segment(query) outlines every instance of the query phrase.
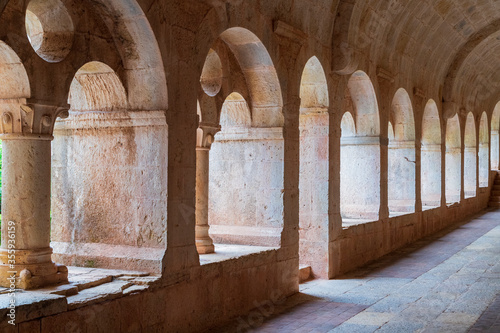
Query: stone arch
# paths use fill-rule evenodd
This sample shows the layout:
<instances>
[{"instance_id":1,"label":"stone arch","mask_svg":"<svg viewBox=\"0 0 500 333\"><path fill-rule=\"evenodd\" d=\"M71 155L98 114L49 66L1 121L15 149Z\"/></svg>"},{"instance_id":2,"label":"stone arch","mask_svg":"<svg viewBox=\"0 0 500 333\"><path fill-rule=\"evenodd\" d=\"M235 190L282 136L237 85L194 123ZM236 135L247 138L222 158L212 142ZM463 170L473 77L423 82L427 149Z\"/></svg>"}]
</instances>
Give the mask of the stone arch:
<instances>
[{"instance_id":1,"label":"stone arch","mask_svg":"<svg viewBox=\"0 0 500 333\"><path fill-rule=\"evenodd\" d=\"M92 2L110 31L122 59L125 71L124 78L124 85L127 92L128 102L130 110L166 110L168 106L167 83L161 53L155 35L147 18L139 4L134 0L129 1L113 0L97 0Z\"/></svg>"},{"instance_id":2,"label":"stone arch","mask_svg":"<svg viewBox=\"0 0 500 333\"><path fill-rule=\"evenodd\" d=\"M489 155L489 148L488 117L486 112L483 112L480 119L479 130L479 187L488 187L489 181L489 165L488 161Z\"/></svg>"},{"instance_id":3,"label":"stone arch","mask_svg":"<svg viewBox=\"0 0 500 333\"><path fill-rule=\"evenodd\" d=\"M86 64L77 71L71 84L68 99L72 111L104 111L127 110L127 98L125 90L117 74L107 65L101 62L94 61Z\"/></svg>"},{"instance_id":4,"label":"stone arch","mask_svg":"<svg viewBox=\"0 0 500 333\"><path fill-rule=\"evenodd\" d=\"M426 209L440 206L441 202L441 166L442 162L441 157L442 152L441 129L441 122L439 112L435 101L431 99L427 103L424 110L424 114L422 122L421 155L421 184L422 208Z\"/></svg>"},{"instance_id":5,"label":"stone arch","mask_svg":"<svg viewBox=\"0 0 500 333\"><path fill-rule=\"evenodd\" d=\"M411 99L405 89L399 88L395 94L392 102L390 115L392 128L389 129L388 170L388 195L389 211L391 215L399 215L415 211L415 169L416 165L415 144L415 128L413 111Z\"/></svg>"},{"instance_id":6,"label":"stone arch","mask_svg":"<svg viewBox=\"0 0 500 333\"><path fill-rule=\"evenodd\" d=\"M415 141L415 127L413 110L412 103L410 97L404 88L399 88L394 96L391 107L391 118L394 131L394 139L398 141Z\"/></svg>"},{"instance_id":7,"label":"stone arch","mask_svg":"<svg viewBox=\"0 0 500 333\"><path fill-rule=\"evenodd\" d=\"M257 36L245 28L237 27L227 29L219 37L230 49L234 55L244 75L250 96L249 104L252 115L252 127L282 127L284 123L284 118L282 112L283 102L279 80L272 60L266 48Z\"/></svg>"},{"instance_id":8,"label":"stone arch","mask_svg":"<svg viewBox=\"0 0 500 333\"><path fill-rule=\"evenodd\" d=\"M357 71L352 74L348 82L348 88L346 92L347 98L351 100L352 109L355 116L357 132L357 136L376 136L380 135L380 123L377 99L373 85L368 75L362 71Z\"/></svg>"},{"instance_id":9,"label":"stone arch","mask_svg":"<svg viewBox=\"0 0 500 333\"><path fill-rule=\"evenodd\" d=\"M344 114L341 121L341 132L342 137L352 137L356 136L356 130L355 121L351 113L347 111Z\"/></svg>"},{"instance_id":10,"label":"stone arch","mask_svg":"<svg viewBox=\"0 0 500 333\"><path fill-rule=\"evenodd\" d=\"M6 133L21 132L22 123L14 120L19 114L21 105L26 105L26 98L30 98L31 92L29 80L26 70L20 59L13 49L4 42L0 40L0 115L2 115L1 128L1 133Z\"/></svg>"},{"instance_id":11,"label":"stone arch","mask_svg":"<svg viewBox=\"0 0 500 333\"><path fill-rule=\"evenodd\" d=\"M0 40L0 99L4 100L7 99L15 99L30 98L30 85L28 76L25 68L21 60L13 50L4 42Z\"/></svg>"},{"instance_id":12,"label":"stone arch","mask_svg":"<svg viewBox=\"0 0 500 333\"><path fill-rule=\"evenodd\" d=\"M343 118L341 122L342 138L341 136L340 196L342 223L346 225L378 220L380 208L380 125L378 105L376 95L371 81L367 74L361 71L357 71L351 75L345 90L343 108Z\"/></svg>"},{"instance_id":13,"label":"stone arch","mask_svg":"<svg viewBox=\"0 0 500 333\"><path fill-rule=\"evenodd\" d=\"M477 180L477 149L476 128L474 114L471 112L469 112L466 119L464 137L464 194L466 198L474 197L476 196Z\"/></svg>"},{"instance_id":14,"label":"stone arch","mask_svg":"<svg viewBox=\"0 0 500 333\"><path fill-rule=\"evenodd\" d=\"M329 223L328 211L329 207L329 115L328 111L329 101L327 82L323 67L317 57L313 56L308 61L303 70L300 85L300 100L301 100L299 121L300 141L299 205L299 238L300 242L299 253L300 264L310 266L314 276L328 278L328 242L323 238L317 237L319 231L328 229Z\"/></svg>"},{"instance_id":15,"label":"stone arch","mask_svg":"<svg viewBox=\"0 0 500 333\"><path fill-rule=\"evenodd\" d=\"M250 111L248 104L242 95L236 92L233 92L228 96L223 104L221 111L220 120L221 131L226 133L237 129L238 128L247 128L251 127L251 120L252 122Z\"/></svg>"},{"instance_id":16,"label":"stone arch","mask_svg":"<svg viewBox=\"0 0 500 333\"><path fill-rule=\"evenodd\" d=\"M52 215L51 234L55 260L67 265L84 266L91 262L94 267L121 269L128 268L157 273L161 272L166 245L166 226L167 202L163 199L167 192L167 173L165 167L168 163L168 131L164 110L147 110L156 102L138 110L130 106L126 89L113 69L103 62L93 61L85 64L76 73L69 88L68 101L71 107L70 117L57 121L54 133L52 164Z\"/></svg>"},{"instance_id":17,"label":"stone arch","mask_svg":"<svg viewBox=\"0 0 500 333\"><path fill-rule=\"evenodd\" d=\"M301 103L301 113L308 112L328 112L329 98L327 81L323 67L321 63L317 57L314 56L309 59L304 68L301 79L300 93Z\"/></svg>"},{"instance_id":18,"label":"stone arch","mask_svg":"<svg viewBox=\"0 0 500 333\"><path fill-rule=\"evenodd\" d=\"M212 130L206 125L204 131L216 133L213 144L203 148L209 149L208 164L209 176L207 218L205 223L210 229L209 234L216 244L228 244L275 246L280 246L283 227L283 216L284 204L281 191L284 187L284 149L283 130L284 118L282 112L283 101L278 77L269 53L258 37L248 30L238 27L225 30L220 36L220 41L226 45L239 66L238 75L242 74L246 85L239 88L248 90L248 98L244 99L244 93L236 89L226 97L221 107L219 124L212 124ZM230 82L232 78L231 68L223 67L225 76ZM227 93L228 88L223 84L221 97ZM233 207L229 208L226 202L232 202ZM221 130L214 128L220 124Z\"/></svg>"},{"instance_id":19,"label":"stone arch","mask_svg":"<svg viewBox=\"0 0 500 333\"><path fill-rule=\"evenodd\" d=\"M446 176L445 181L446 186L445 189L446 201L448 205L455 203L460 202L461 188L461 138L459 117L457 113L455 116L447 120L446 129L446 146L445 169Z\"/></svg>"},{"instance_id":20,"label":"stone arch","mask_svg":"<svg viewBox=\"0 0 500 333\"><path fill-rule=\"evenodd\" d=\"M500 123L500 102L498 102L495 107L491 117L491 158L490 165L491 169L495 170L499 170L500 156L500 137L499 133Z\"/></svg>"}]
</instances>

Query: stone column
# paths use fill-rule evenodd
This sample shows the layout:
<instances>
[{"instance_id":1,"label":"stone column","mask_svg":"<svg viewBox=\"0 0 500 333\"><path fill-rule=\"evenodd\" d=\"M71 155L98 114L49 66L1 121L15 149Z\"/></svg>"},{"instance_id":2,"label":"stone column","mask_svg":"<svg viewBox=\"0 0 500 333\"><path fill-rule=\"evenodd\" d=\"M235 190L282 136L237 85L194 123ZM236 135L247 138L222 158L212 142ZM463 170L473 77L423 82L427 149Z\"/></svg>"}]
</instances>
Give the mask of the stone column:
<instances>
[{"instance_id":1,"label":"stone column","mask_svg":"<svg viewBox=\"0 0 500 333\"><path fill-rule=\"evenodd\" d=\"M54 264L51 259L52 251L50 244L50 203L51 173L51 146L53 123L58 108L41 107L42 116L38 115L32 108L25 105L17 105L21 112L16 112L11 104L8 109L15 112L2 112L2 132L1 136L3 151L2 216L2 240L0 250L0 286L9 287L15 281L16 287L23 289L33 289L55 284L67 282L67 267Z\"/></svg>"},{"instance_id":2,"label":"stone column","mask_svg":"<svg viewBox=\"0 0 500 333\"><path fill-rule=\"evenodd\" d=\"M196 239L196 246L199 254L203 254L214 253L214 248L213 241L209 235L208 211L209 199L209 157L210 147L214 140L213 133L219 129L215 127L205 126L200 125L198 131L196 153L196 205L195 209L196 223L195 235Z\"/></svg>"}]
</instances>

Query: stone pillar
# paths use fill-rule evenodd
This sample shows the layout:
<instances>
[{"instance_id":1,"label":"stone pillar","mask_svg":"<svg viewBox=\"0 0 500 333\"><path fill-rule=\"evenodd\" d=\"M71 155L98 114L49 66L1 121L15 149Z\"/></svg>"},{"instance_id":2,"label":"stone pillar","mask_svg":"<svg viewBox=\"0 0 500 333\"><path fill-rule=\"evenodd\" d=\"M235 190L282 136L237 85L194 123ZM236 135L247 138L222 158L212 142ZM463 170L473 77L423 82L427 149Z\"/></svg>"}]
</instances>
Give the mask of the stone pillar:
<instances>
[{"instance_id":1,"label":"stone pillar","mask_svg":"<svg viewBox=\"0 0 500 333\"><path fill-rule=\"evenodd\" d=\"M55 284L67 282L68 268L51 262L52 250L50 246L50 204L51 174L51 147L53 120L57 113L58 108L41 108L42 113L40 117L33 109L25 105L17 105L18 113L12 103L7 109L15 112L2 112L2 133L0 137L3 149L2 218L2 240L0 250L0 286L10 287L14 280L17 288L24 289L33 289ZM47 114L48 110L53 110L52 114ZM16 127L23 123L22 128Z\"/></svg>"},{"instance_id":2,"label":"stone pillar","mask_svg":"<svg viewBox=\"0 0 500 333\"><path fill-rule=\"evenodd\" d=\"M195 234L196 240L196 246L199 254L206 254L214 252L214 248L213 241L209 235L208 211L209 199L209 157L210 147L214 140L214 132L219 130L214 126L203 126L200 123L200 128L198 129L196 153L196 204L195 208L196 224Z\"/></svg>"},{"instance_id":3,"label":"stone pillar","mask_svg":"<svg viewBox=\"0 0 500 333\"><path fill-rule=\"evenodd\" d=\"M199 254L214 253L214 247L213 242L208 232L209 230L208 218L209 176L209 148L201 147L197 147L196 150L196 246Z\"/></svg>"}]
</instances>

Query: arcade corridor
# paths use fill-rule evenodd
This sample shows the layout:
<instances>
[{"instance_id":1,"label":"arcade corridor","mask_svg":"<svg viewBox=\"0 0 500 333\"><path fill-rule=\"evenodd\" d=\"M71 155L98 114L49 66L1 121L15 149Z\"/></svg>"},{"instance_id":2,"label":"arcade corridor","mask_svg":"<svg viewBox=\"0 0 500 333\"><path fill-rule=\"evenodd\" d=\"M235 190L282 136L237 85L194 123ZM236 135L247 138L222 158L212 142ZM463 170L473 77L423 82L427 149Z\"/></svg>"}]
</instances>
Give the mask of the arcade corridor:
<instances>
[{"instance_id":1,"label":"arcade corridor","mask_svg":"<svg viewBox=\"0 0 500 333\"><path fill-rule=\"evenodd\" d=\"M207 332L226 332L245 331L251 327L256 332L315 332L343 332L347 333L382 332L500 332L500 210L489 210L482 212L470 219L384 257L363 268L335 280L315 280L301 284L300 293L292 297L284 304L263 303L247 316L241 317L234 323Z\"/></svg>"}]
</instances>

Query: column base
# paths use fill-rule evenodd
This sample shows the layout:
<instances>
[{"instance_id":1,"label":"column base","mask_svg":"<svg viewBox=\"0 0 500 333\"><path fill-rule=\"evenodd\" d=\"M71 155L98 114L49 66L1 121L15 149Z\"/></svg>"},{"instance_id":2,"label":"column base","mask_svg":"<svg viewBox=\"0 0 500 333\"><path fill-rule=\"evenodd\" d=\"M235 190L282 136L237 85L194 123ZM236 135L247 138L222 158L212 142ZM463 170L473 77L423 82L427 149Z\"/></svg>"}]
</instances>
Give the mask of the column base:
<instances>
[{"instance_id":1,"label":"column base","mask_svg":"<svg viewBox=\"0 0 500 333\"><path fill-rule=\"evenodd\" d=\"M68 270L66 266L54 264L50 259L52 252L52 248L32 251L28 250L19 250L11 251L11 254L5 249L0 250L0 287L10 288L14 287L20 289L36 289L52 285L68 283Z\"/></svg>"},{"instance_id":2,"label":"column base","mask_svg":"<svg viewBox=\"0 0 500 333\"><path fill-rule=\"evenodd\" d=\"M212 239L210 238L206 239L197 239L196 242L196 247L199 254L207 254L214 253L215 251Z\"/></svg>"},{"instance_id":3,"label":"column base","mask_svg":"<svg viewBox=\"0 0 500 333\"><path fill-rule=\"evenodd\" d=\"M214 247L212 238L210 237L208 232L210 227L209 225L196 225L195 231L196 243L197 250L199 254L205 254L214 253Z\"/></svg>"}]
</instances>

